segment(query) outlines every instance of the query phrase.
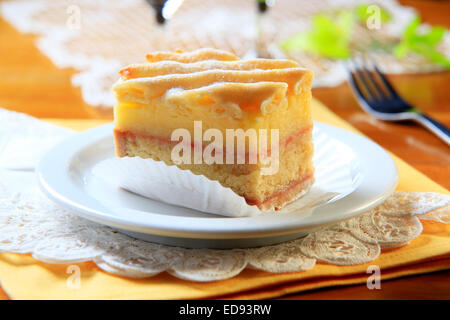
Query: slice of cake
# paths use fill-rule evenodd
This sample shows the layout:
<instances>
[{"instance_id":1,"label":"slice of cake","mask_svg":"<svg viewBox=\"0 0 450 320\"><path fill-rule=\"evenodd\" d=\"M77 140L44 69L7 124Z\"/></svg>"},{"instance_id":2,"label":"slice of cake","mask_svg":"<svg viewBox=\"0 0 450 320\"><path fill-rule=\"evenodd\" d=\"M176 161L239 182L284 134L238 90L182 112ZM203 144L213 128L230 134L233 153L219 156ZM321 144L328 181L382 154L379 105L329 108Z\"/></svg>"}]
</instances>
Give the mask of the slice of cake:
<instances>
[{"instance_id":1,"label":"slice of cake","mask_svg":"<svg viewBox=\"0 0 450 320\"><path fill-rule=\"evenodd\" d=\"M159 52L146 55L149 63L131 65L120 71L121 79L112 87L118 102L114 108L115 122L115 138L116 154L120 157L140 157L163 161L168 165L175 165L219 182L261 209L279 209L305 192L314 182L312 131L313 123L311 117L310 103L313 74L292 61L263 59L243 60L227 52L209 49L202 49L191 52Z\"/></svg>"}]
</instances>

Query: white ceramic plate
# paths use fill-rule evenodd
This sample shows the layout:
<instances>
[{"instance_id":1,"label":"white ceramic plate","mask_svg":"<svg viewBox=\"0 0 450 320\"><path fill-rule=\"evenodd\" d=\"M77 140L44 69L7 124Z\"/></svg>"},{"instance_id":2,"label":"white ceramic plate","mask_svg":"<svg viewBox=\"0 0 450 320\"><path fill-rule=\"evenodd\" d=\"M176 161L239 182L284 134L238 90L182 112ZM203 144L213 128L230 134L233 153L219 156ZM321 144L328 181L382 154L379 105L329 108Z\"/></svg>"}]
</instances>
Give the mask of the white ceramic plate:
<instances>
[{"instance_id":1,"label":"white ceramic plate","mask_svg":"<svg viewBox=\"0 0 450 320\"><path fill-rule=\"evenodd\" d=\"M356 164L353 170L355 190L351 189L345 194L338 197L334 197L324 204L313 208L279 214L265 214L258 216L232 218L213 215L152 200L121 189L98 178L92 170L98 163L113 156L114 152L111 124L92 129L71 137L48 152L41 160L37 168L37 172L41 188L50 198L83 217L96 222L110 226L137 238L160 243L188 247L198 247L221 248L261 246L298 238L315 229L344 220L363 212L379 204L393 192L397 184L398 176L396 167L389 155L378 145L359 135L331 126L315 122L316 127L340 143L346 146Z\"/></svg>"}]
</instances>

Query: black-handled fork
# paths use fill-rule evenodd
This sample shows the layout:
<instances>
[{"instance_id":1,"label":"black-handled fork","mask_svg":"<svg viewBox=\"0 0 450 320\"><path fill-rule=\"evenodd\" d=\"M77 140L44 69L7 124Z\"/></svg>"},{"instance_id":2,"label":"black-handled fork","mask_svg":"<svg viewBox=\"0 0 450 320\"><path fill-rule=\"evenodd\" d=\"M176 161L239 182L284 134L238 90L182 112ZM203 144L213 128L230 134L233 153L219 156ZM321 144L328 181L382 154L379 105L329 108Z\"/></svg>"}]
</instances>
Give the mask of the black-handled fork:
<instances>
[{"instance_id":1,"label":"black-handled fork","mask_svg":"<svg viewBox=\"0 0 450 320\"><path fill-rule=\"evenodd\" d=\"M412 120L421 124L443 140L446 144L450 146L450 129L444 125L424 114L419 110L411 106L399 96L384 74L379 69L373 60L369 60L369 64L362 56L361 58L349 60L346 64L350 76L349 81L358 102L365 111L379 119L387 121L395 121Z\"/></svg>"}]
</instances>

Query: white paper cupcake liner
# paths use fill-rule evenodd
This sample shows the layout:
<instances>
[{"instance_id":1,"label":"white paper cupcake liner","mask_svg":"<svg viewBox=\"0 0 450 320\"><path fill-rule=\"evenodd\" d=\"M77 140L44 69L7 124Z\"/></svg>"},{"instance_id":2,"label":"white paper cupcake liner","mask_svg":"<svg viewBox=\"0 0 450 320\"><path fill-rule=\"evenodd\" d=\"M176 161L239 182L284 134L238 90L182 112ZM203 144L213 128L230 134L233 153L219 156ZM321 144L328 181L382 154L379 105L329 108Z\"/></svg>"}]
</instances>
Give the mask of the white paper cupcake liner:
<instances>
[{"instance_id":1,"label":"white paper cupcake liner","mask_svg":"<svg viewBox=\"0 0 450 320\"><path fill-rule=\"evenodd\" d=\"M182 170L175 166L169 166L162 162L136 157L125 157L123 158L112 158L102 161L93 168L93 174L107 183L112 184L142 196L170 204L189 208L208 213L232 217L240 217L274 213L275 211L262 211L256 206L248 205L243 197L239 196L230 189L224 187L217 182L200 175L196 175L187 170ZM306 195L300 193L299 198L280 210L275 214L310 209L345 196L355 190L358 184L358 163L352 149L314 127L313 134L315 153L313 158L315 169L315 182Z\"/></svg>"}]
</instances>

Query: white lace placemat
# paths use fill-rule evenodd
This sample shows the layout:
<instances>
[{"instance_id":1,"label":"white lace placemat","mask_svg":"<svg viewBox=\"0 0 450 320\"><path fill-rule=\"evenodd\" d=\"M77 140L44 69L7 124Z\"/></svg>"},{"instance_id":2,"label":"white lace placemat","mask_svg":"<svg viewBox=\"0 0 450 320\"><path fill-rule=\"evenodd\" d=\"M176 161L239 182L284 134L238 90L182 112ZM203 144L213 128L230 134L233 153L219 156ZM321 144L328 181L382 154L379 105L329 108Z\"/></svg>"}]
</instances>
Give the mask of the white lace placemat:
<instances>
[{"instance_id":1,"label":"white lace placemat","mask_svg":"<svg viewBox=\"0 0 450 320\"><path fill-rule=\"evenodd\" d=\"M231 51L242 57L255 55L256 51L267 57L285 57L297 60L315 72L315 86L334 86L346 80L347 75L340 62L292 52L286 53L280 51L277 44L291 35L309 28L311 15L323 12L332 12L338 8L351 8L368 2L355 0L276 0L271 8L259 19L256 7L256 0L172 0L172 9L180 4L170 20L162 26L157 24L153 10L142 0L18 0L0 2L0 15L21 32L38 34L36 46L60 68L71 67L81 71L72 77L72 83L81 88L84 101L93 106L112 107L114 101L110 88L118 77L118 70L124 65L143 61L146 53L157 50L171 50L180 49L191 50L203 47L213 47ZM414 10L398 4L396 0L376 0L369 3L379 4L391 14L392 19L376 31L358 27L353 34L355 44L362 46L375 37L381 42L399 38L401 32L414 15ZM383 70L390 73L421 72L441 69L435 64L429 63L424 57L412 55L400 62L390 54L378 54L374 56ZM450 53L450 35L446 34L442 51ZM257 42L258 29L261 36Z\"/></svg>"},{"instance_id":2,"label":"white lace placemat","mask_svg":"<svg viewBox=\"0 0 450 320\"><path fill-rule=\"evenodd\" d=\"M421 220L433 220L442 223L450 223L450 196L434 193L396 192L376 209L346 221L310 234L304 238L276 245L258 248L223 250L201 249L190 249L166 246L134 239L105 226L81 218L49 200L37 187L35 176L32 170L43 150L73 132L43 122L25 115L0 109L0 127L5 128L0 137L0 233L0 252L30 253L38 260L48 263L74 263L93 260L104 271L122 276L138 278L152 276L165 271L179 278L197 281L214 281L234 277L247 267L274 273L297 272L312 269L317 261L338 265L354 265L374 260L379 256L382 249L403 246L422 233ZM15 168L16 159L22 159L21 165ZM25 133L16 128L28 128Z\"/></svg>"}]
</instances>

